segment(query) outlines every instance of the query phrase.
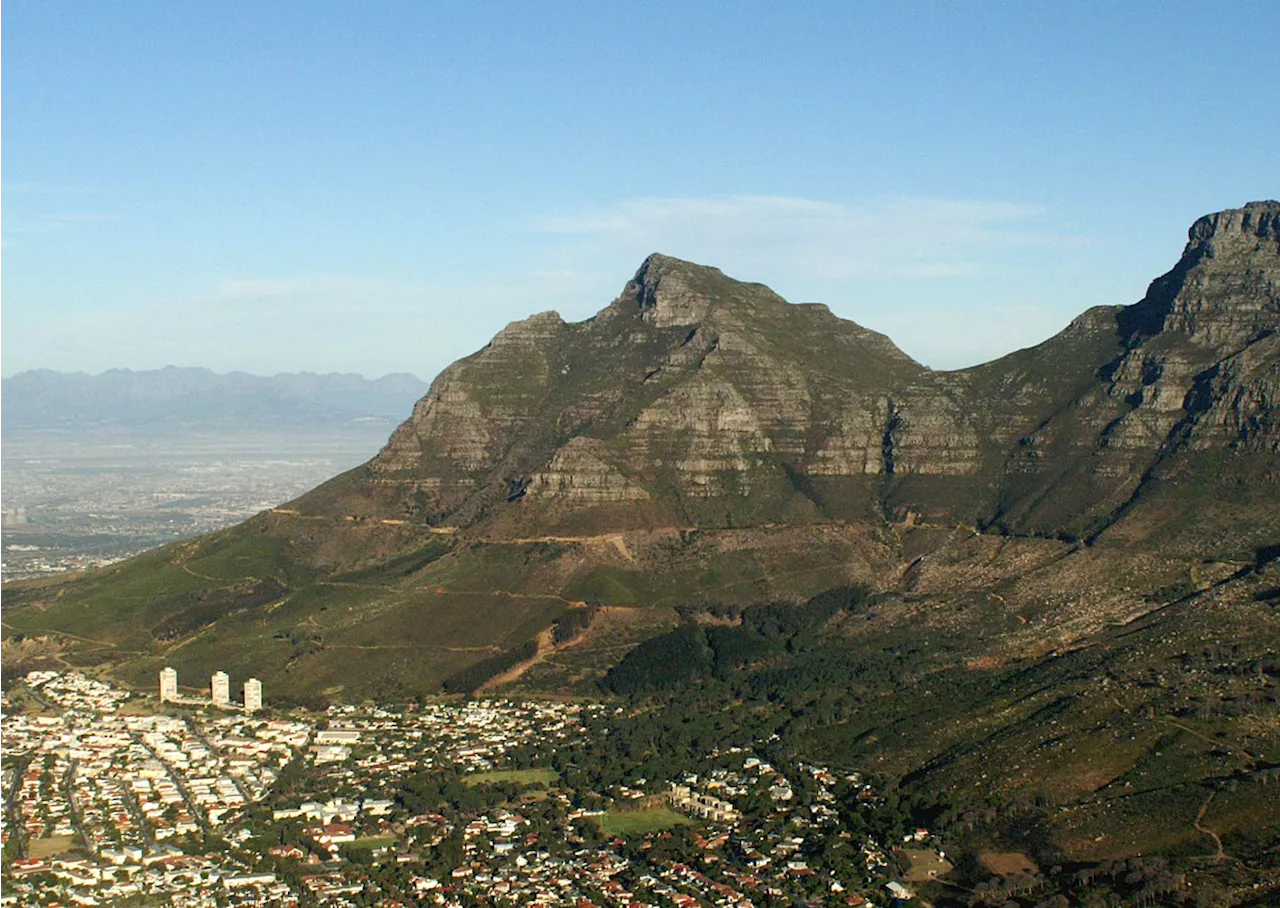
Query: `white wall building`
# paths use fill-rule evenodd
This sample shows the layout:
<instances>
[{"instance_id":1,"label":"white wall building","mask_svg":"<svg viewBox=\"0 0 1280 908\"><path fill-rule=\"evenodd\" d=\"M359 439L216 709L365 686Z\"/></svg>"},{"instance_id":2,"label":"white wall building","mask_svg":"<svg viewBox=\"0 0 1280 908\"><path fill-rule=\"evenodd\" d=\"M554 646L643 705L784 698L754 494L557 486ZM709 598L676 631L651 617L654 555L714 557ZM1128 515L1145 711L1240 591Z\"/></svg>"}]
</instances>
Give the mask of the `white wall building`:
<instances>
[{"instance_id":1,"label":"white wall building","mask_svg":"<svg viewBox=\"0 0 1280 908\"><path fill-rule=\"evenodd\" d=\"M225 707L230 704L230 697L229 676L224 671L218 671L213 674L211 682L212 702L214 706Z\"/></svg>"},{"instance_id":2,"label":"white wall building","mask_svg":"<svg viewBox=\"0 0 1280 908\"><path fill-rule=\"evenodd\" d=\"M177 671L171 667L166 667L159 672L159 698L161 702L171 702L177 700Z\"/></svg>"},{"instance_id":3,"label":"white wall building","mask_svg":"<svg viewBox=\"0 0 1280 908\"><path fill-rule=\"evenodd\" d=\"M244 684L243 690L244 698L244 708L246 713L251 713L262 708L263 700L262 684L257 678L250 678Z\"/></svg>"}]
</instances>

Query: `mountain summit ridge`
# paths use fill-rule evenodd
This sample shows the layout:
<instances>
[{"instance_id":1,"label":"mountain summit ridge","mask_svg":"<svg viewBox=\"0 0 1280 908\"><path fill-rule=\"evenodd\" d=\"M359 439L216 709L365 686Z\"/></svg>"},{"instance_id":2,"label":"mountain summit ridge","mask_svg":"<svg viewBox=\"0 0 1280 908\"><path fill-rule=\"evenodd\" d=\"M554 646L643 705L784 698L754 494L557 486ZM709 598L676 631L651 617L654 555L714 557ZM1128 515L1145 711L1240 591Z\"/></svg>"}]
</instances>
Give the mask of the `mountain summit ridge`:
<instances>
[{"instance_id":1,"label":"mountain summit ridge","mask_svg":"<svg viewBox=\"0 0 1280 908\"><path fill-rule=\"evenodd\" d=\"M1011 530L1035 533L1096 534L1125 497L1108 476L1142 476L1150 464L1123 452L1158 450L1178 425L1195 434L1204 393L1211 369L1221 382L1258 356L1271 363L1265 337L1277 327L1276 256L1269 245L1280 205L1267 201L1201 218L1191 227L1184 257L1134 306L1094 309L1039 346L969 369L937 373L912 361L887 338L816 307L791 305L763 285L738 282L718 270L657 253L648 256L615 301L589 320L571 324L547 312L507 327L484 349L447 369L370 469L379 482L413 489L414 510L387 499L388 516L481 525L485 533L543 522L606 531L657 525L724 526L759 522L760 501L803 522L907 513L991 526L1020 515ZM1260 450L1280 443L1267 412L1274 391L1269 373L1253 364L1236 378L1234 412L1214 415L1218 427L1242 420L1244 441ZM456 508L468 496L484 506ZM1102 463L1081 468L1082 455Z\"/></svg>"},{"instance_id":2,"label":"mountain summit ridge","mask_svg":"<svg viewBox=\"0 0 1280 908\"><path fill-rule=\"evenodd\" d=\"M1237 209L1228 209L1205 215L1195 221L1189 229L1188 247L1183 251L1185 256L1197 244L1218 237L1234 237L1267 239L1280 243L1280 201L1269 199L1249 202Z\"/></svg>"},{"instance_id":3,"label":"mountain summit ridge","mask_svg":"<svg viewBox=\"0 0 1280 908\"><path fill-rule=\"evenodd\" d=\"M657 327L667 327L697 324L707 316L714 300L704 292L699 292L697 285L729 280L720 269L701 265L654 252L646 258L619 297L620 301L634 294L636 304L646 322Z\"/></svg>"}]
</instances>

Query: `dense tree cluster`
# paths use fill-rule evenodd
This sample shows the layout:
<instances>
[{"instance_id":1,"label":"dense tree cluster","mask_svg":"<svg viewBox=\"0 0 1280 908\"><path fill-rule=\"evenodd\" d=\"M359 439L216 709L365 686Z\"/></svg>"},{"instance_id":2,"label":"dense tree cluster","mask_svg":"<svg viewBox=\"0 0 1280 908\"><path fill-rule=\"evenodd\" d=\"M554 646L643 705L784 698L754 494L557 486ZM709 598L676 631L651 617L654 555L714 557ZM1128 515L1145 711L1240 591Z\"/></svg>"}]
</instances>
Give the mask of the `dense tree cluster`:
<instances>
[{"instance_id":1,"label":"dense tree cluster","mask_svg":"<svg viewBox=\"0 0 1280 908\"><path fill-rule=\"evenodd\" d=\"M723 679L774 654L804 650L818 642L822 630L837 613L853 611L867 601L867 590L857 587L840 587L820 594L801 606L785 603L772 603L750 606L741 611L734 625L713 624L705 627L691 614L681 626L667 634L647 640L628 654L604 679L603 685L613 693L626 694L675 689L705 678Z\"/></svg>"}]
</instances>

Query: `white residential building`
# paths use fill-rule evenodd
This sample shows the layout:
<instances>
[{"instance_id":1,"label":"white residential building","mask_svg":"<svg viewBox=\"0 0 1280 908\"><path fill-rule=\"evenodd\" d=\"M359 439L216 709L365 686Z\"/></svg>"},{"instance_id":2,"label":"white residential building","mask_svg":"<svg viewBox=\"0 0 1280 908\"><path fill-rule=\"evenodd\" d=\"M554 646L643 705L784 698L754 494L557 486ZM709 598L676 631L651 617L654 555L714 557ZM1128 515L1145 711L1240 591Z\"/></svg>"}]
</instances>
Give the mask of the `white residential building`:
<instances>
[{"instance_id":1,"label":"white residential building","mask_svg":"<svg viewBox=\"0 0 1280 908\"><path fill-rule=\"evenodd\" d=\"M243 688L244 702L244 709L246 713L252 713L262 708L263 702L263 698L262 683L256 678L250 678L245 683Z\"/></svg>"},{"instance_id":2,"label":"white residential building","mask_svg":"<svg viewBox=\"0 0 1280 908\"><path fill-rule=\"evenodd\" d=\"M218 671L213 674L211 681L212 701L213 705L221 707L227 707L230 703L230 695L229 676L224 671Z\"/></svg>"},{"instance_id":3,"label":"white residential building","mask_svg":"<svg viewBox=\"0 0 1280 908\"><path fill-rule=\"evenodd\" d=\"M162 702L171 702L177 700L177 671L171 667L166 667L159 672L159 697Z\"/></svg>"}]
</instances>

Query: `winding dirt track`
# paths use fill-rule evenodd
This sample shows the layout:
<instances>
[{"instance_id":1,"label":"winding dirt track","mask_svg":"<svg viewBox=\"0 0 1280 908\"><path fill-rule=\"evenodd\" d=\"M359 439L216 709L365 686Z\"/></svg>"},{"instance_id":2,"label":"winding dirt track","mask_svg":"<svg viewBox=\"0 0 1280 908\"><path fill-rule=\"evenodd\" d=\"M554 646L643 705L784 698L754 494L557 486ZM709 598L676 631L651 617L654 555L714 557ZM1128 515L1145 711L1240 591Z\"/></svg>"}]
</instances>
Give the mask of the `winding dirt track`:
<instances>
[{"instance_id":1,"label":"winding dirt track","mask_svg":"<svg viewBox=\"0 0 1280 908\"><path fill-rule=\"evenodd\" d=\"M620 533L611 534L584 536L544 536L503 539L490 539L485 541L495 544L576 543L603 543L612 546L624 560L630 563L634 563L634 559L626 543L624 535Z\"/></svg>"},{"instance_id":2,"label":"winding dirt track","mask_svg":"<svg viewBox=\"0 0 1280 908\"><path fill-rule=\"evenodd\" d=\"M552 639L554 632L552 628L544 628L537 636L537 649L534 656L491 678L478 687L475 692L482 693L502 685L515 681L535 665L543 661L557 650Z\"/></svg>"},{"instance_id":3,"label":"winding dirt track","mask_svg":"<svg viewBox=\"0 0 1280 908\"><path fill-rule=\"evenodd\" d=\"M1226 856L1221 839L1215 832L1203 826L1201 822L1213 802L1217 792L1215 790L1210 792L1208 796L1200 808L1193 822L1194 828L1212 839L1216 848L1216 853L1212 858L1217 861L1225 860Z\"/></svg>"},{"instance_id":4,"label":"winding dirt track","mask_svg":"<svg viewBox=\"0 0 1280 908\"><path fill-rule=\"evenodd\" d=\"M601 606L590 624L575 636L556 646L554 640L554 627L544 628L537 636L537 649L533 657L518 664L483 683L475 692L480 693L517 680L533 667L548 660L555 655L586 640L591 629L595 625L597 617L607 611L611 607Z\"/></svg>"}]
</instances>

